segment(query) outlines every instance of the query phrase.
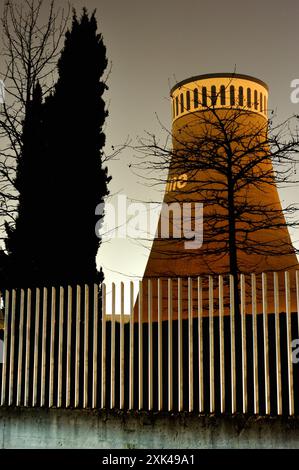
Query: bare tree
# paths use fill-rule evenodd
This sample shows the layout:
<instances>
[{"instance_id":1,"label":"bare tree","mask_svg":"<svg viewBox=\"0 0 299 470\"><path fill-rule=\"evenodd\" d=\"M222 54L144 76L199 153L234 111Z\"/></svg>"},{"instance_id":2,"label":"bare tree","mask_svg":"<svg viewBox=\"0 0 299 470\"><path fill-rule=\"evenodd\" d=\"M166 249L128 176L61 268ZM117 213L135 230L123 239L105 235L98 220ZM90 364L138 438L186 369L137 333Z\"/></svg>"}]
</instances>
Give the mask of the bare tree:
<instances>
[{"instance_id":1,"label":"bare tree","mask_svg":"<svg viewBox=\"0 0 299 470\"><path fill-rule=\"evenodd\" d=\"M233 274L237 286L240 273L261 272L261 267L267 265L269 272L297 267L296 250L291 241L288 230L299 226L297 215L298 207L295 203L282 208L276 188L298 184L293 167L298 163L299 140L296 115L277 125L272 112L270 120L261 117L256 119L253 112L244 106L217 107L217 95L208 100L204 110L190 112L187 118L176 125L174 132L167 131L166 143L161 144L155 135L149 134L137 145L137 152L141 153L142 161L135 165L147 171L147 184L166 185L164 202L181 204L199 202L203 203L203 230L204 240L201 249L185 249L186 238L182 232L174 237L164 238L159 229L152 249L157 261L156 265L166 270L164 275L182 275L175 271L178 259L195 275L222 273ZM180 228L182 212L173 218L173 230L177 222ZM168 168L167 180L155 175L165 174Z\"/></svg>"},{"instance_id":2,"label":"bare tree","mask_svg":"<svg viewBox=\"0 0 299 470\"><path fill-rule=\"evenodd\" d=\"M0 214L2 238L4 234L3 229L5 220L10 225L14 224L18 194L18 189L15 183L15 175L16 167L22 153L22 127L34 89L38 82L41 86L44 94L48 94L54 84L56 63L62 40L64 36L69 19L70 5L65 9L58 7L56 1L32 0L18 1L8 0L5 4L2 17L3 50L2 55L2 72L0 76L5 85L5 100L0 106Z\"/></svg>"}]
</instances>

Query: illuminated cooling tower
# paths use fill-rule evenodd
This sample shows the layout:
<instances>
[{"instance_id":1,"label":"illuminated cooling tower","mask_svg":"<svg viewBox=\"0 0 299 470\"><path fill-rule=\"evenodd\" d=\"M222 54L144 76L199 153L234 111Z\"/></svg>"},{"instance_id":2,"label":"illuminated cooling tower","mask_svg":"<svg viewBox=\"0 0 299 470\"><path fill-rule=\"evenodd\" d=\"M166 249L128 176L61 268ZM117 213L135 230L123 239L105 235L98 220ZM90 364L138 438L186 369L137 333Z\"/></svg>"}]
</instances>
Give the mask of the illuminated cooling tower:
<instances>
[{"instance_id":1,"label":"illuminated cooling tower","mask_svg":"<svg viewBox=\"0 0 299 470\"><path fill-rule=\"evenodd\" d=\"M168 299L166 278L183 278L183 297L187 300L187 278L201 276L204 284L208 275L213 275L215 280L213 287L215 300L218 295L217 274L227 275L231 272L231 260L227 245L231 230L224 223L224 213L229 210L229 205L222 204L208 197L207 187L213 185L214 195L217 187L222 195L222 200L229 197L221 190L222 176L217 175L213 165L200 170L194 159L201 159L201 151L207 152L210 145L210 158L213 158L213 142L219 153L218 135L225 143L224 132L232 132L227 138L234 154L240 153L240 168L242 167L243 149L254 148L254 140L257 144L257 152L267 152L267 118L268 86L259 80L249 76L232 74L212 74L193 77L177 84L171 91L172 113L173 160L170 164L164 199L165 204L178 203L182 213L171 212L169 235L170 239L161 238L161 227L165 216L161 215L156 235L148 260L143 279L143 296L137 300L142 304L143 318L147 322L148 302L148 280L151 279L151 288L153 320L157 319L158 307L162 313L162 318L167 319ZM283 284L283 270L294 270L297 266L297 257L291 247L291 240L285 222L276 185L264 185L262 177L260 183L255 179L252 184L240 189L236 196L240 208L241 200L250 207L248 213L241 221L237 221L238 262L239 272L246 274L250 290L250 273L256 273L280 271L279 282ZM171 238L181 222L183 205L187 203L203 203L203 242L201 246L188 248L183 234L177 238ZM266 213L254 211L250 212L250 208L259 206L271 207L279 214L276 218L276 227L262 228L261 219L266 218ZM272 163L269 159L253 167L254 176L265 173L265 166L272 173ZM274 302L270 292L273 287L273 276L269 273L268 280L269 299L268 304L269 313L273 312ZM157 306L157 278L161 278L161 305ZM217 228L213 239L213 218L216 225L218 216L223 226L223 233ZM258 297L258 312L262 311L262 301ZM177 316L177 307L174 301L173 318ZM246 233L246 248L242 249L244 233ZM258 275L258 291L260 292L261 279ZM208 289L206 284L204 299L208 296ZM194 281L192 289L196 290L198 284ZM217 304L213 313L217 316ZM248 313L250 313L250 304L248 299ZM134 310L137 317L137 303ZM249 230L256 225L257 230ZM242 233L242 227L248 228ZM185 307L183 317L187 315ZM250 158L247 151L245 158Z\"/></svg>"}]
</instances>

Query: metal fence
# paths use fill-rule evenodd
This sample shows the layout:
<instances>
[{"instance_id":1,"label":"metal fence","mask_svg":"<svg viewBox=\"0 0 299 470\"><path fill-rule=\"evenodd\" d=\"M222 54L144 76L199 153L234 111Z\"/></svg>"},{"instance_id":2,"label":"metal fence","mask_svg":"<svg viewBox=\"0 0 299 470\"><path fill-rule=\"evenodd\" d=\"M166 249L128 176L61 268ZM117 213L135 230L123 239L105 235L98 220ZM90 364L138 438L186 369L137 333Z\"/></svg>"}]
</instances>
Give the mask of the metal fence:
<instances>
[{"instance_id":1,"label":"metal fence","mask_svg":"<svg viewBox=\"0 0 299 470\"><path fill-rule=\"evenodd\" d=\"M91 285L7 290L3 294L4 312L4 340L1 379L1 406L14 406L145 410L208 413L246 413L260 415L299 415L299 367L294 360L293 340L299 338L299 272L295 273L295 288L291 287L290 272L283 273L284 285L278 285L278 275L274 273L261 275L261 291L262 313L257 308L257 275L241 276L239 286L235 288L233 276L207 276L207 312L204 307L204 278L172 279L147 279L146 302L147 307L144 313L144 281L139 283L138 299L135 306L133 282L129 285L129 300L125 297L124 284L113 284L109 299L112 314L108 315L106 286ZM271 276L273 283L274 312L269 311L267 282ZM163 297L166 288L167 319L163 319ZM130 305L131 316L124 314L127 299ZM120 312L116 312L117 295L120 295ZM239 293L240 305L236 309L236 288ZM157 303L153 302L153 291L157 292ZM292 307L293 296L297 307L296 312ZM285 309L280 307L282 296ZM185 285L187 294L182 294Z\"/></svg>"}]
</instances>

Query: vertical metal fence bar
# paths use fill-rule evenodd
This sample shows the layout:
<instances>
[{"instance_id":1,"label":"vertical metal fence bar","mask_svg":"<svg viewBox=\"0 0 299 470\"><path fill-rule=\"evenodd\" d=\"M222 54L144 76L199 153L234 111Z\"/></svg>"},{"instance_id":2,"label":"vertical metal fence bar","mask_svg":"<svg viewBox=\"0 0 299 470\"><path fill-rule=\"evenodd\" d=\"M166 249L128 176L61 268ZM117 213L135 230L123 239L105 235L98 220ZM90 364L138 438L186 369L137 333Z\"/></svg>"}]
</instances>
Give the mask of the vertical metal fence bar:
<instances>
[{"instance_id":1,"label":"vertical metal fence bar","mask_svg":"<svg viewBox=\"0 0 299 470\"><path fill-rule=\"evenodd\" d=\"M74 406L77 407L79 406L80 384L80 336L81 314L81 286L77 284L76 289L76 328L75 335L76 333L75 354L75 393Z\"/></svg>"},{"instance_id":2,"label":"vertical metal fence bar","mask_svg":"<svg viewBox=\"0 0 299 470\"><path fill-rule=\"evenodd\" d=\"M17 392L16 405L19 406L21 405L22 385L22 380L23 358L23 346L24 324L24 302L25 294L24 289L21 289L20 294L20 314L19 333L18 356L18 361L17 384Z\"/></svg>"},{"instance_id":3,"label":"vertical metal fence bar","mask_svg":"<svg viewBox=\"0 0 299 470\"><path fill-rule=\"evenodd\" d=\"M120 323L120 409L124 409L124 284L125 283L121 282L121 302Z\"/></svg>"},{"instance_id":4,"label":"vertical metal fence bar","mask_svg":"<svg viewBox=\"0 0 299 470\"><path fill-rule=\"evenodd\" d=\"M142 281L139 281L139 285L138 308L138 408L139 410L143 409L143 286Z\"/></svg>"},{"instance_id":5,"label":"vertical metal fence bar","mask_svg":"<svg viewBox=\"0 0 299 470\"><path fill-rule=\"evenodd\" d=\"M98 337L99 333L98 318L98 297L99 293L97 284L94 284L93 293L93 363L92 365L93 369L92 392L92 407L94 410L97 406L98 401L97 397L98 389Z\"/></svg>"},{"instance_id":6,"label":"vertical metal fence bar","mask_svg":"<svg viewBox=\"0 0 299 470\"><path fill-rule=\"evenodd\" d=\"M241 336L242 358L242 395L243 409L243 413L247 413L248 409L248 402L247 379L247 349L246 326L246 302L245 279L245 275L241 274L240 278L241 294Z\"/></svg>"},{"instance_id":7,"label":"vertical metal fence bar","mask_svg":"<svg viewBox=\"0 0 299 470\"><path fill-rule=\"evenodd\" d=\"M297 318L298 334L299 336L299 270L296 270L296 290L297 308Z\"/></svg>"},{"instance_id":8,"label":"vertical metal fence bar","mask_svg":"<svg viewBox=\"0 0 299 470\"><path fill-rule=\"evenodd\" d=\"M29 287L27 290L27 295L26 318L26 341L25 364L25 377L24 400L24 406L29 406L29 396L30 374L30 352L31 320L31 302L32 298L31 294L31 290Z\"/></svg>"},{"instance_id":9,"label":"vertical metal fence bar","mask_svg":"<svg viewBox=\"0 0 299 470\"><path fill-rule=\"evenodd\" d=\"M173 296L172 283L172 279L168 279L168 410L171 411L173 410Z\"/></svg>"},{"instance_id":10,"label":"vertical metal fence bar","mask_svg":"<svg viewBox=\"0 0 299 470\"><path fill-rule=\"evenodd\" d=\"M59 322L58 345L58 376L57 399L57 407L62 407L62 384L63 376L62 378L63 371L62 367L63 363L63 347L64 325L64 288L60 285L59 292Z\"/></svg>"},{"instance_id":11,"label":"vertical metal fence bar","mask_svg":"<svg viewBox=\"0 0 299 470\"><path fill-rule=\"evenodd\" d=\"M67 338L66 373L66 407L69 407L71 402L71 361L72 355L71 357L72 339L72 297L73 299L72 291L72 287L68 285L67 292Z\"/></svg>"},{"instance_id":12,"label":"vertical metal fence bar","mask_svg":"<svg viewBox=\"0 0 299 470\"><path fill-rule=\"evenodd\" d=\"M158 411L161 411L163 407L163 369L162 371L163 363L162 338L162 280L158 277Z\"/></svg>"},{"instance_id":13,"label":"vertical metal fence bar","mask_svg":"<svg viewBox=\"0 0 299 470\"><path fill-rule=\"evenodd\" d=\"M102 287L102 328L101 333L102 333L101 337L102 341L101 350L101 407L102 409L106 407L106 286L103 282Z\"/></svg>"},{"instance_id":14,"label":"vertical metal fence bar","mask_svg":"<svg viewBox=\"0 0 299 470\"><path fill-rule=\"evenodd\" d=\"M289 415L292 416L294 415L294 399L293 378L293 374L292 351L292 342L291 319L291 307L290 284L290 279L289 272L285 272L285 283L286 305L286 311L287 333L287 347L288 369L288 387L289 409Z\"/></svg>"},{"instance_id":15,"label":"vertical metal fence bar","mask_svg":"<svg viewBox=\"0 0 299 470\"><path fill-rule=\"evenodd\" d=\"M223 289L223 276L220 275L219 278L219 338L220 346L219 344L220 360L220 407L221 413L225 413L225 359L224 336L224 301L223 294L224 296Z\"/></svg>"},{"instance_id":16,"label":"vertical metal fence bar","mask_svg":"<svg viewBox=\"0 0 299 470\"><path fill-rule=\"evenodd\" d=\"M265 391L265 412L268 416L270 413L270 386L269 363L269 345L268 322L268 301L267 274L262 272L262 287L263 309L263 332L264 354L264 369Z\"/></svg>"},{"instance_id":17,"label":"vertical metal fence bar","mask_svg":"<svg viewBox=\"0 0 299 470\"><path fill-rule=\"evenodd\" d=\"M14 288L12 291L11 320L10 339L10 349L9 372L9 395L8 404L10 407L13 403L14 381L14 374L15 352L15 330L16 308L16 291Z\"/></svg>"},{"instance_id":18,"label":"vertical metal fence bar","mask_svg":"<svg viewBox=\"0 0 299 470\"><path fill-rule=\"evenodd\" d=\"M148 281L148 409L151 410L153 409L153 343L152 320L152 284L150 278Z\"/></svg>"},{"instance_id":19,"label":"vertical metal fence bar","mask_svg":"<svg viewBox=\"0 0 299 470\"><path fill-rule=\"evenodd\" d=\"M84 291L84 348L84 377L83 407L86 408L88 407L88 391L89 361L88 359L89 355L89 286L85 284Z\"/></svg>"},{"instance_id":20,"label":"vertical metal fence bar","mask_svg":"<svg viewBox=\"0 0 299 470\"><path fill-rule=\"evenodd\" d=\"M256 285L256 275L251 273L251 284L252 306L252 332L253 362L253 377L254 399L254 414L259 414L259 390L258 367L258 347L257 324L257 308Z\"/></svg>"},{"instance_id":21,"label":"vertical metal fence bar","mask_svg":"<svg viewBox=\"0 0 299 470\"><path fill-rule=\"evenodd\" d=\"M194 379L193 376L193 305L192 282L192 278L189 277L188 280L188 340L189 348L188 346L189 358L189 369L188 367L189 373L189 412L192 412L194 407L193 384Z\"/></svg>"},{"instance_id":22,"label":"vertical metal fence bar","mask_svg":"<svg viewBox=\"0 0 299 470\"><path fill-rule=\"evenodd\" d=\"M236 414L236 359L235 336L235 301L234 294L235 290L234 279L233 275L229 274L230 290L230 329L231 351L231 410L232 414Z\"/></svg>"},{"instance_id":23,"label":"vertical metal fence bar","mask_svg":"<svg viewBox=\"0 0 299 470\"><path fill-rule=\"evenodd\" d=\"M51 320L50 343L50 358L49 381L49 407L53 407L54 395L54 375L55 355L54 357L55 352L54 347L55 349L55 337L56 315L56 291L55 287L52 287L51 294Z\"/></svg>"},{"instance_id":24,"label":"vertical metal fence bar","mask_svg":"<svg viewBox=\"0 0 299 470\"><path fill-rule=\"evenodd\" d=\"M35 302L35 321L34 344L34 354L33 377L33 398L32 405L35 406L37 405L38 380L38 375L39 353L39 332L40 310L40 289L36 287L35 293L36 291Z\"/></svg>"},{"instance_id":25,"label":"vertical metal fence bar","mask_svg":"<svg viewBox=\"0 0 299 470\"><path fill-rule=\"evenodd\" d=\"M47 326L48 304L48 291L45 286L43 289L43 306L42 313L43 317L42 326L42 346L41 369L41 390L40 405L43 407L46 403L46 372L47 363L46 359L47 349Z\"/></svg>"},{"instance_id":26,"label":"vertical metal fence bar","mask_svg":"<svg viewBox=\"0 0 299 470\"><path fill-rule=\"evenodd\" d=\"M9 311L10 295L9 290L5 290L5 300L4 333L4 344L2 374L2 381L1 402L1 406L3 406L6 402L6 380L7 368L8 346L8 321Z\"/></svg>"},{"instance_id":27,"label":"vertical metal fence bar","mask_svg":"<svg viewBox=\"0 0 299 470\"><path fill-rule=\"evenodd\" d=\"M129 408L131 411L134 407L134 284L132 280L130 283L130 333L129 356Z\"/></svg>"},{"instance_id":28,"label":"vertical metal fence bar","mask_svg":"<svg viewBox=\"0 0 299 470\"><path fill-rule=\"evenodd\" d=\"M111 364L110 385L110 407L112 410L115 406L115 283L112 283L112 303L111 324Z\"/></svg>"},{"instance_id":29,"label":"vertical metal fence bar","mask_svg":"<svg viewBox=\"0 0 299 470\"><path fill-rule=\"evenodd\" d=\"M199 389L199 411L200 413L204 412L204 390L203 367L203 332L202 328L203 316L202 291L202 278L198 277L197 289L198 293L198 361L199 367L198 371Z\"/></svg>"},{"instance_id":30,"label":"vertical metal fence bar","mask_svg":"<svg viewBox=\"0 0 299 470\"><path fill-rule=\"evenodd\" d=\"M213 281L213 277L209 275L209 354L210 376L210 413L215 413L215 386L214 365L214 308L214 304Z\"/></svg>"},{"instance_id":31,"label":"vertical metal fence bar","mask_svg":"<svg viewBox=\"0 0 299 470\"><path fill-rule=\"evenodd\" d=\"M183 412L183 341L182 320L182 279L178 277L178 410Z\"/></svg>"},{"instance_id":32,"label":"vertical metal fence bar","mask_svg":"<svg viewBox=\"0 0 299 470\"><path fill-rule=\"evenodd\" d=\"M282 393L281 370L281 361L280 338L280 317L279 294L279 284L278 275L275 271L274 275L274 296L275 318L275 335L276 357L276 377L277 399L277 414L282 416Z\"/></svg>"}]
</instances>

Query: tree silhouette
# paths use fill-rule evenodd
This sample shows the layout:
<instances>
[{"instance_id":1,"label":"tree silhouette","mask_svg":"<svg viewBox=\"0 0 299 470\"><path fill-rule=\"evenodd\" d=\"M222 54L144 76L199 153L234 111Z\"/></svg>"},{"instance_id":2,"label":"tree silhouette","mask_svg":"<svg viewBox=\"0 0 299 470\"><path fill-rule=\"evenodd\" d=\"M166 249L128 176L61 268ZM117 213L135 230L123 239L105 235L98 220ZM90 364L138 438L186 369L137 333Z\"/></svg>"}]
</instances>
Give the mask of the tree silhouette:
<instances>
[{"instance_id":1,"label":"tree silhouette","mask_svg":"<svg viewBox=\"0 0 299 470\"><path fill-rule=\"evenodd\" d=\"M20 203L16 228L9 231L6 245L13 263L13 283L18 279L18 284L58 284L92 282L99 282L102 278L102 273L97 272L95 259L100 240L95 235L95 208L108 192L107 184L110 179L107 175L107 169L102 167L102 151L105 141L105 136L102 130L107 114L102 96L106 87L101 78L107 65L106 51L101 34L97 34L97 24L94 12L89 18L85 8L79 21L74 11L72 29L67 32L64 46L58 64L58 79L52 94L41 104L41 93L38 85L35 97L32 101L33 115L28 125L24 122L24 144L23 161L19 168L17 180L20 192L24 191ZM31 261L23 263L24 256Z\"/></svg>"},{"instance_id":2,"label":"tree silhouette","mask_svg":"<svg viewBox=\"0 0 299 470\"><path fill-rule=\"evenodd\" d=\"M43 187L45 179L43 160L43 138L42 115L43 111L42 100L42 90L38 83L33 92L33 96L28 105L26 115L23 126L22 143L23 152L17 168L17 172L15 182L15 186L19 193L18 213L14 229L6 223L7 238L5 241L7 250L9 254L4 272L6 277L4 283L19 285L27 278L27 282L32 283L37 282L40 271L39 262L42 256L42 252L44 248L43 239L40 235L41 233L41 224L43 220L40 215L43 211Z\"/></svg>"},{"instance_id":3,"label":"tree silhouette","mask_svg":"<svg viewBox=\"0 0 299 470\"><path fill-rule=\"evenodd\" d=\"M22 1L6 0L1 19L3 45L1 79L5 86L5 100L0 105L0 238L5 238L4 221L8 223L11 228L15 225L16 212L18 201L18 191L15 183L17 166L22 155L23 149L23 124L30 106L36 84L41 83L43 95L47 94L53 86L55 81L55 71L61 45L69 19L69 9L59 8L54 0L47 2L43 0L28 0Z\"/></svg>"}]
</instances>

